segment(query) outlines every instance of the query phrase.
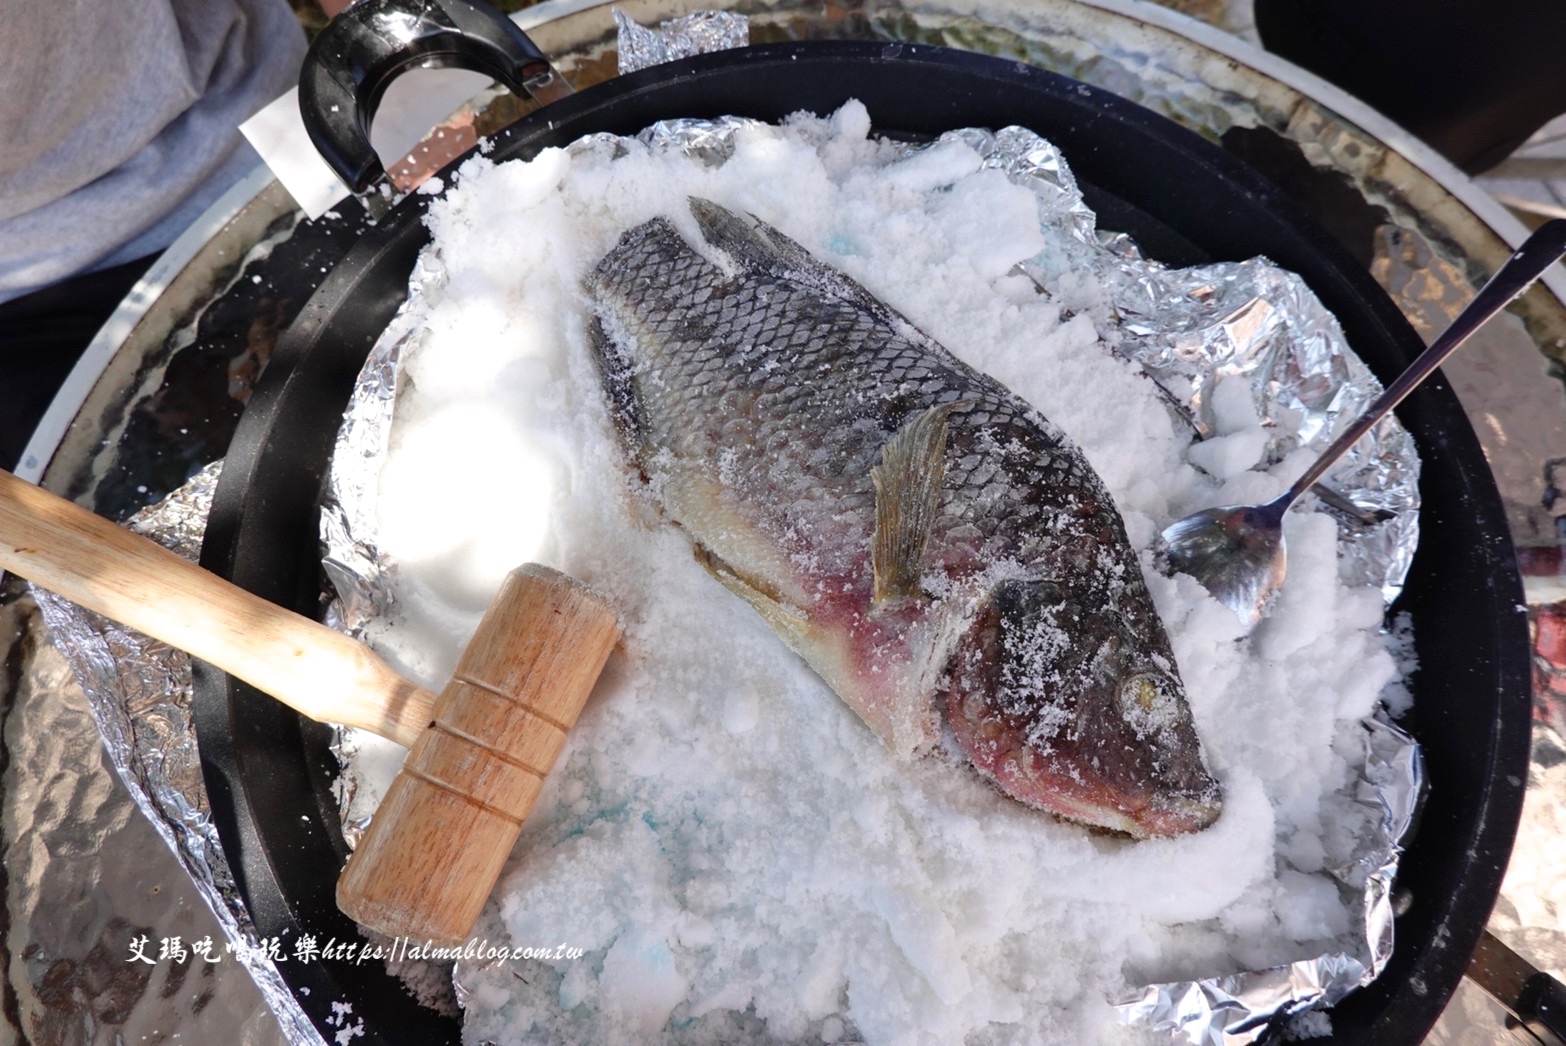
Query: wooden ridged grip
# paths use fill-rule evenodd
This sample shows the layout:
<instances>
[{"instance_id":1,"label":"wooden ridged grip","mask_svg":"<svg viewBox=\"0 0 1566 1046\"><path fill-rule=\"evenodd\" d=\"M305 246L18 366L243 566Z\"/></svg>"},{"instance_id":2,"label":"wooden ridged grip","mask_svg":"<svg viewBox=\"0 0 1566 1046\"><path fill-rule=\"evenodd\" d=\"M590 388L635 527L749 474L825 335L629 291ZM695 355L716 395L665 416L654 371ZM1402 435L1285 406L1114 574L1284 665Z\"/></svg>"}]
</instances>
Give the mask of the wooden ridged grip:
<instances>
[{"instance_id":1,"label":"wooden ridged grip","mask_svg":"<svg viewBox=\"0 0 1566 1046\"><path fill-rule=\"evenodd\" d=\"M511 573L490 607L435 706L433 721L412 748L337 884L338 906L359 922L386 935L455 946L466 941L533 804L621 631L612 607L580 583L548 568L530 564Z\"/></svg>"}]
</instances>

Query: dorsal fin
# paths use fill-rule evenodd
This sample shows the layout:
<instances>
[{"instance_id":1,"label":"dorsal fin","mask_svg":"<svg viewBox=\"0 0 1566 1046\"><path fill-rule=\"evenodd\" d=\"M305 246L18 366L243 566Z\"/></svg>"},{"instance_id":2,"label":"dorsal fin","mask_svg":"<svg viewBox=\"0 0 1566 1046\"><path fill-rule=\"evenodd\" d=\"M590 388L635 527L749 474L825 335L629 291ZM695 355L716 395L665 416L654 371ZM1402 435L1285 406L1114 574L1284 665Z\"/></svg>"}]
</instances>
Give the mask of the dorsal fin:
<instances>
[{"instance_id":1,"label":"dorsal fin","mask_svg":"<svg viewBox=\"0 0 1566 1046\"><path fill-rule=\"evenodd\" d=\"M818 260L798 243L774 227L753 215L735 213L709 200L689 196L689 205L707 244L724 252L741 268L747 271L764 273L806 286L827 297L851 304L885 322L906 327L907 333L940 349L911 323L846 274Z\"/></svg>"},{"instance_id":2,"label":"dorsal fin","mask_svg":"<svg viewBox=\"0 0 1566 1046\"><path fill-rule=\"evenodd\" d=\"M915 324L846 274L816 258L801 245L761 219L749 214L737 214L709 200L694 196L687 199L706 243L722 251L745 271L762 273L806 287L825 297L850 305L891 328L927 351L951 361L957 359Z\"/></svg>"}]
</instances>

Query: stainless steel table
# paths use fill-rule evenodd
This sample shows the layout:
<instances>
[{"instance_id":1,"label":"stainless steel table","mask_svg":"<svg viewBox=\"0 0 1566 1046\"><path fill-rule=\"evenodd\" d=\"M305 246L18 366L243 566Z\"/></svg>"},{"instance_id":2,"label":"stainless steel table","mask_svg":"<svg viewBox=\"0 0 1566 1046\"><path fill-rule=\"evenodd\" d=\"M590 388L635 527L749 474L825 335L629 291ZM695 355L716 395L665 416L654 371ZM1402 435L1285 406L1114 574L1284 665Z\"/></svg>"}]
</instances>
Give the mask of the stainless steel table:
<instances>
[{"instance_id":1,"label":"stainless steel table","mask_svg":"<svg viewBox=\"0 0 1566 1046\"><path fill-rule=\"evenodd\" d=\"M1428 337L1525 233L1513 217L1442 159L1343 94L1214 26L1135 0L971 0L802 4L743 1L732 6L752 16L754 38L864 36L945 44L1020 58L1124 94L1241 153L1307 203L1352 248ZM4 718L0 781L5 978L0 991L0 1037L43 1043L172 1041L275 1043L281 1030L242 969L215 947L216 961L158 956L158 942L177 937L185 945L222 935L180 867L105 763L85 703L14 579L0 608L0 713ZM107 515L120 517L178 485L193 469L222 455L245 396L279 332L355 233L350 220L305 225L282 189L259 169L171 250L101 335L44 423L19 471ZM1555 469L1566 456L1566 398L1557 370L1566 353L1566 272L1559 269L1506 320L1491 327L1445 370L1478 429L1505 498L1515 539L1535 565L1529 600L1542 608L1566 596L1548 572L1560 569ZM1536 963L1566 978L1566 747L1556 730L1540 724L1519 845L1491 928ZM518 17L578 84L614 74L609 5L552 0ZM1429 1040L1438 1043L1509 1042L1497 1008L1465 982ZM620 6L644 25L709 4L632 0ZM512 118L517 102L502 99L474 109L479 130ZM1216 19L1231 15L1226 5L1185 2ZM152 962L136 961L133 943L143 938Z\"/></svg>"}]
</instances>

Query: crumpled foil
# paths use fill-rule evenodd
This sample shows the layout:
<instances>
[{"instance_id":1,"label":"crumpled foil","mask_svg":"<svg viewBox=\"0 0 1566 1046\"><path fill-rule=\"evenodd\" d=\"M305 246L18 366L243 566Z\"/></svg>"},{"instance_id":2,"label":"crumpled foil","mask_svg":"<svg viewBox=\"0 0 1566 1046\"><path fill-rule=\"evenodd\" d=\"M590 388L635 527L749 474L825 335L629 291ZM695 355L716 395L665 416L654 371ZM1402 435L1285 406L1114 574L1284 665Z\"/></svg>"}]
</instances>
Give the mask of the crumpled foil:
<instances>
[{"instance_id":1,"label":"crumpled foil","mask_svg":"<svg viewBox=\"0 0 1566 1046\"><path fill-rule=\"evenodd\" d=\"M377 547L375 505L380 468L386 459L404 352L423 337L423 326L409 320L409 309L404 305L373 346L355 384L336 439L321 505L320 524L323 549L323 570L334 593L323 618L329 626L358 637L367 623L389 609L395 601L388 581L395 566ZM359 779L346 772L337 778L339 813L345 841L351 849L356 848L369 824L369 814L352 813ZM350 766L355 746L353 732L333 726L331 748L341 766ZM420 256L410 277L410 286L427 288L424 293L434 293L439 281Z\"/></svg>"},{"instance_id":2,"label":"crumpled foil","mask_svg":"<svg viewBox=\"0 0 1566 1046\"><path fill-rule=\"evenodd\" d=\"M695 55L744 46L749 43L749 25L747 16L725 11L699 11L662 22L654 29L643 27L617 9L613 12L617 27L618 72L622 74Z\"/></svg>"},{"instance_id":3,"label":"crumpled foil","mask_svg":"<svg viewBox=\"0 0 1566 1046\"><path fill-rule=\"evenodd\" d=\"M1213 431L1210 391L1226 376L1242 375L1252 390L1258 415L1276 432L1264 468L1302 446L1321 447L1381 390L1378 382L1349 350L1335 321L1299 278L1259 259L1176 270L1146 259L1125 236L1100 233L1063 156L1054 146L1027 129L1008 127L995 132L963 128L925 145L906 145L909 152L959 140L1038 198L1047 247L1019 268L1042 286L1070 272L1105 295L1117 338L1111 348L1137 361L1163 388L1172 408L1201 436ZM1275 1032L1297 1016L1329 1007L1379 974L1392 954L1392 891L1402 839L1413 819L1425 782L1418 744L1396 727L1374 719L1364 721L1366 763L1354 799L1375 813L1351 863L1332 872L1344 889L1364 894L1365 938L1355 954L1328 954L1271 969L1148 987L1111 1003L1121 1023L1203 1046L1240 1046ZM410 280L410 299L373 348L349 407L329 478L324 531L335 581L347 587L343 625L355 629L368 620L346 610L386 609L384 576L394 567L375 554L372 493L396 395L397 359L422 336L418 302L441 291L440 270L420 264ZM1391 417L1329 476L1333 501L1346 507L1353 524L1340 527L1340 565L1351 582L1379 586L1391 600L1400 589L1418 538L1418 462L1412 442ZM716 166L732 155L736 132L756 121L729 118L660 121L637 136L656 150L676 150ZM567 148L589 150L620 139L595 134ZM459 961L455 974L459 999L465 970ZM338 576L352 562L363 576ZM1372 523L1357 517L1378 512Z\"/></svg>"},{"instance_id":4,"label":"crumpled foil","mask_svg":"<svg viewBox=\"0 0 1566 1046\"><path fill-rule=\"evenodd\" d=\"M240 895L209 812L192 716L193 689L188 655L69 602L37 586L30 586L53 642L66 659L85 694L110 761L138 807L184 867L231 942L242 944L231 952L247 968L289 1040L297 1046L314 1046L323 1042L271 960L266 957ZM197 559L222 462L217 462L202 471L162 502L136 513L126 525L189 560Z\"/></svg>"},{"instance_id":5,"label":"crumpled foil","mask_svg":"<svg viewBox=\"0 0 1566 1046\"><path fill-rule=\"evenodd\" d=\"M1263 970L1188 982L1151 985L1114 1002L1120 1022L1202 1046L1246 1046L1279 1029L1289 1018L1330 1007L1382 973L1394 947L1392 891L1401 850L1399 843L1416 821L1426 780L1420 748L1403 731L1380 720L1364 721L1365 768L1354 798L1372 811L1375 829L1363 839L1352 861L1331 873L1346 888L1364 892L1365 948L1360 954L1329 954Z\"/></svg>"},{"instance_id":6,"label":"crumpled foil","mask_svg":"<svg viewBox=\"0 0 1566 1046\"><path fill-rule=\"evenodd\" d=\"M1067 274L1084 273L1105 292L1120 334L1117 350L1138 363L1163 389L1202 439L1215 434L1212 394L1221 380L1245 380L1256 412L1269 437L1260 467L1269 468L1302 448L1323 451L1340 430L1356 419L1383 389L1364 363L1348 349L1339 325L1301 279L1261 258L1178 269L1150 262L1126 236L1100 232L1069 169L1054 146L1021 127L995 133L972 130L953 132L984 154L986 162L1032 190L1041 203L1050 245L1019 268L1040 285L1054 284ZM1313 491L1339 522L1340 572L1347 582L1380 588L1389 604L1400 592L1418 542L1419 462L1412 440L1393 415L1386 416L1335 465Z\"/></svg>"}]
</instances>

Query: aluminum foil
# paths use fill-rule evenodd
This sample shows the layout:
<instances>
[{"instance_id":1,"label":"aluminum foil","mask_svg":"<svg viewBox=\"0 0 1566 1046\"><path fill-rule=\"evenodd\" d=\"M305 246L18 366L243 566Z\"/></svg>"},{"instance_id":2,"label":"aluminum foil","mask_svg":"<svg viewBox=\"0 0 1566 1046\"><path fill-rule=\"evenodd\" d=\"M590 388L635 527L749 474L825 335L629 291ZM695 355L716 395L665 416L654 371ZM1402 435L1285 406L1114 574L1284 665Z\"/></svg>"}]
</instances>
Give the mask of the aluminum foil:
<instances>
[{"instance_id":1,"label":"aluminum foil","mask_svg":"<svg viewBox=\"0 0 1566 1046\"><path fill-rule=\"evenodd\" d=\"M1204 439L1216 434L1212 394L1221 381L1243 380L1249 388L1253 407L1269 437L1260 466L1268 469L1302 448L1320 452L1379 395L1382 386L1348 347L1337 322L1298 276L1259 258L1175 270L1146 259L1129 238L1100 230L1063 158L1051 144L1021 128L1009 128L994 134L972 130L953 132L1040 199L1049 246L1019 269L1041 285L1055 285L1068 274L1081 273L1105 295L1119 338L1116 349L1139 364L1163 388L1180 416ZM1388 604L1399 594L1418 542L1419 462L1413 443L1394 415L1389 415L1340 460L1313 492L1340 522L1340 570L1346 582L1380 587Z\"/></svg>"},{"instance_id":2,"label":"aluminum foil","mask_svg":"<svg viewBox=\"0 0 1566 1046\"><path fill-rule=\"evenodd\" d=\"M1047 247L1019 269L1040 284L1058 284L1064 274L1088 274L1076 283L1093 291L1082 305L1107 310L1113 349L1139 362L1164 389L1171 408L1201 436L1214 431L1210 396L1218 381L1236 374L1248 382L1259 418L1275 433L1264 466L1301 447L1326 446L1341 418L1345 424L1381 387L1346 345L1336 322L1299 278L1260 259L1178 270L1147 260L1125 236L1101 233L1060 151L1029 130L1013 127L996 131L956 130L927 145L906 145L909 152L959 140L1038 198ZM1378 975L1392 953L1391 889L1403 839L1425 782L1417 745L1395 726L1371 719L1364 723L1366 763L1353 800L1372 812L1355 858L1333 873L1344 889L1363 896L1365 938L1352 953L1329 954L1275 968L1181 983L1153 985L1111 1003L1121 1024L1168 1035L1174 1041L1231 1046L1253 1042L1299 1017L1328 1007ZM438 269L419 267L410 282L409 300L372 350L347 415L331 472L325 533L334 580L346 587L344 627L362 625L360 614L386 608L384 579L393 566L376 555L370 497L387 440L397 381L396 359L420 337L421 299L440 293ZM1340 527L1342 568L1352 581L1397 594L1417 543L1418 463L1411 441L1392 418L1331 476L1333 499L1346 507L1353 525ZM637 136L652 149L678 151L714 166L726 161L745 118L661 121ZM572 149L596 149L619 139L600 134L574 143ZM459 998L465 969L456 970ZM1370 523L1354 517L1379 513Z\"/></svg>"},{"instance_id":3,"label":"aluminum foil","mask_svg":"<svg viewBox=\"0 0 1566 1046\"><path fill-rule=\"evenodd\" d=\"M333 594L325 613L324 622L357 638L367 623L391 608L395 601L389 581L395 565L377 548L375 506L380 467L386 458L404 351L422 337L423 329L404 305L374 345L358 377L336 439L321 506L323 569ZM342 773L337 779L339 810L345 842L355 849L369 825L369 814L360 810L374 802L356 803L360 781L356 774ZM341 765L350 767L359 741L352 730L333 727L331 747ZM410 277L410 285L436 289L436 279L420 256Z\"/></svg>"},{"instance_id":4,"label":"aluminum foil","mask_svg":"<svg viewBox=\"0 0 1566 1046\"><path fill-rule=\"evenodd\" d=\"M1060 150L1030 131L1012 126L993 133L969 128L942 136L963 140L1038 199L1047 247L1018 268L1042 287L1071 276L1103 293L1117 336L1114 348L1139 364L1164 390L1172 409L1203 439L1215 433L1212 395L1220 380L1245 380L1255 412L1271 436L1260 466L1269 468L1299 449L1321 450L1381 392L1381 385L1349 348L1336 321L1300 278L1261 259L1176 269L1148 260L1126 236L1100 231ZM1391 955L1393 920L1391 892L1404 835L1412 822L1425 781L1418 746L1406 733L1382 721L1365 721L1366 762L1355 798L1377 811L1352 863L1333 873L1340 883L1363 896L1366 936L1357 954L1329 954L1264 971L1149 987L1114 1004L1121 1023L1167 1034L1178 1041L1239 1046L1276 1032L1291 1018L1329 1007L1379 974ZM1413 441L1391 415L1353 449L1315 489L1324 506L1339 518L1340 572L1350 583L1378 586L1389 603L1400 592L1418 542L1419 464Z\"/></svg>"},{"instance_id":5,"label":"aluminum foil","mask_svg":"<svg viewBox=\"0 0 1566 1046\"><path fill-rule=\"evenodd\" d=\"M1354 798L1371 812L1374 829L1365 836L1352 860L1331 873L1345 887L1364 896L1365 946L1358 954L1334 953L1262 970L1196 981L1150 985L1114 1003L1120 1022L1202 1046L1245 1046L1277 1031L1291 1019L1326 1009L1382 973L1393 947L1392 891L1403 839L1416 820L1426 781L1420 748L1401 730L1377 719L1364 722L1365 768Z\"/></svg>"},{"instance_id":6,"label":"aluminum foil","mask_svg":"<svg viewBox=\"0 0 1566 1046\"><path fill-rule=\"evenodd\" d=\"M617 27L618 72L622 74L699 54L744 46L749 43L749 24L746 16L726 11L699 11L662 22L654 29L643 27L617 9L613 12Z\"/></svg>"},{"instance_id":7,"label":"aluminum foil","mask_svg":"<svg viewBox=\"0 0 1566 1046\"><path fill-rule=\"evenodd\" d=\"M285 1034L294 1046L314 1046L323 1042L260 944L227 862L209 811L191 711L193 696L189 656L32 585L31 589L54 643L66 659L85 694L110 761L139 808L188 873L233 947L230 954L246 966ZM191 561L197 558L221 464L210 465L165 500L136 514L126 525Z\"/></svg>"}]
</instances>

